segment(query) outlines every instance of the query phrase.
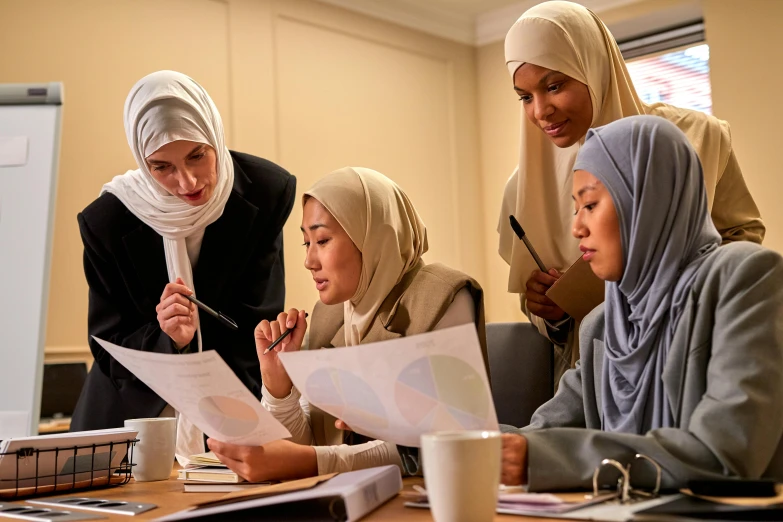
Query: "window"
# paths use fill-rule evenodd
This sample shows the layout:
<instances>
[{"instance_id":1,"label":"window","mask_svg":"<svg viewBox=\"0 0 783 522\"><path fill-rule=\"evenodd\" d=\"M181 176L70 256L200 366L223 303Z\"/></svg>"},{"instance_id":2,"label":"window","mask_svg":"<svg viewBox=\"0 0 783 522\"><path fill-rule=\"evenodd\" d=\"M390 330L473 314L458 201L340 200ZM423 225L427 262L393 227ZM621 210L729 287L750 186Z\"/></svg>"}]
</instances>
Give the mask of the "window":
<instances>
[{"instance_id":1,"label":"window","mask_svg":"<svg viewBox=\"0 0 783 522\"><path fill-rule=\"evenodd\" d=\"M709 48L706 43L681 50L647 58L639 58L627 63L628 69L639 96L646 103L662 102L679 107L697 110L711 114L711 87L709 77Z\"/></svg>"},{"instance_id":2,"label":"window","mask_svg":"<svg viewBox=\"0 0 783 522\"><path fill-rule=\"evenodd\" d=\"M704 25L700 21L692 24L618 43L627 65L632 80L641 99L646 103L662 102L680 107L702 111L711 114L712 103L709 76L709 47L704 41Z\"/></svg>"}]
</instances>

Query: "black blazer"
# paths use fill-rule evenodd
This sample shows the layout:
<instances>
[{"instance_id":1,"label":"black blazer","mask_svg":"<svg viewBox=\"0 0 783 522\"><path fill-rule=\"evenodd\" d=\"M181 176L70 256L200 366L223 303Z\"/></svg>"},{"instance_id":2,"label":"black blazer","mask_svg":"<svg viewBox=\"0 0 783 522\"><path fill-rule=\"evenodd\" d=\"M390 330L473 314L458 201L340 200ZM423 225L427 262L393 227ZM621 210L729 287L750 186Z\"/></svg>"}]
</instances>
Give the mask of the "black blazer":
<instances>
[{"instance_id":1,"label":"black blazer","mask_svg":"<svg viewBox=\"0 0 783 522\"><path fill-rule=\"evenodd\" d=\"M88 330L90 347L95 360L77 404L71 424L72 431L120 427L127 418L158 417L167 403L115 360L92 339L93 335L121 346L162 353L176 353L173 342L159 327L155 310L168 279L162 237L132 214L116 196L105 192L77 216L84 247L84 269L89 288ZM283 310L285 295L282 229L294 205L296 179L282 168L264 159L231 151L234 164L234 184L222 216L206 228L197 264L193 272L196 295L205 303L237 321L239 331L230 330L204 312L200 312L203 349L215 349L253 394L260 397L261 376L254 341L254 327L263 319L273 319Z\"/></svg>"}]
</instances>

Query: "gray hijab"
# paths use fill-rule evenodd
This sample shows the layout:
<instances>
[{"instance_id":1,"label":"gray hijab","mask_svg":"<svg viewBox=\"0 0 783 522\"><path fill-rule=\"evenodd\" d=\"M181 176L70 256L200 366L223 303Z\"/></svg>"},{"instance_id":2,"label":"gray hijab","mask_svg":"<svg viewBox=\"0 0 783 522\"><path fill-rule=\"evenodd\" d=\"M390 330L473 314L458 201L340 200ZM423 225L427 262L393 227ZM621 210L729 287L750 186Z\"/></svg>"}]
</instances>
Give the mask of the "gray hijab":
<instances>
[{"instance_id":1,"label":"gray hijab","mask_svg":"<svg viewBox=\"0 0 783 522\"><path fill-rule=\"evenodd\" d=\"M703 262L720 244L721 238L710 218L700 161L684 134L672 122L656 116L631 116L589 131L573 169L589 171L606 186L612 198L618 214L624 260L624 271L620 282L606 282L605 319L605 352L602 381L603 430L608 431L642 434L652 429L673 426L674 422L661 378L676 327L690 289Z\"/></svg>"}]
</instances>

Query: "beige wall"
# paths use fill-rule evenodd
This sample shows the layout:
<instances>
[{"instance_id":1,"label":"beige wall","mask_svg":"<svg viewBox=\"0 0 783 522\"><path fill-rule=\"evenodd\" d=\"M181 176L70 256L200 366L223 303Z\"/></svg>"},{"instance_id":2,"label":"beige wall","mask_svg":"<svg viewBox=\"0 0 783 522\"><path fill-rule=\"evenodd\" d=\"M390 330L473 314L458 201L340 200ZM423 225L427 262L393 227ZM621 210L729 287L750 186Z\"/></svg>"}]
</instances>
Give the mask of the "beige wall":
<instances>
[{"instance_id":1,"label":"beige wall","mask_svg":"<svg viewBox=\"0 0 783 522\"><path fill-rule=\"evenodd\" d=\"M778 103L778 87L783 81L783 74L776 68L783 57L783 37L776 25L783 17L783 0L704 0L703 7L710 53L711 80L715 115L731 123L734 143L748 185L761 210L767 229L766 246L783 252L783 206L779 202L779 194L783 193L783 178L772 165L771 151L777 150L779 140L774 123L783 119L783 104ZM485 224L486 234L484 238L487 272L486 290L488 315L494 321L517 320L522 315L516 309L517 301L513 296L504 295L509 270L497 253L497 235L495 231L504 186L517 161L520 108L505 66L503 43L498 42L478 48L479 122L481 137L481 178L484 192ZM669 9L683 9L693 4L693 0L647 0L600 13L610 29L617 24L627 25L640 18L652 19Z\"/></svg>"},{"instance_id":2,"label":"beige wall","mask_svg":"<svg viewBox=\"0 0 783 522\"><path fill-rule=\"evenodd\" d=\"M427 261L441 261L483 279L485 260L481 249L483 220L479 166L474 49L308 0L95 0L0 0L0 48L15 50L0 61L0 83L62 80L66 86L47 339L47 350L63 358L86 348L87 290L81 263L82 248L75 217L97 195L103 183L134 165L124 137L121 112L126 94L135 81L153 70L171 68L192 76L209 90L224 118L229 147L271 158L298 177L299 194L321 176L345 165L370 166L392 177L409 193L428 225L431 243ZM285 230L287 305L310 308L318 298L309 275L304 269L299 224L302 213L297 205Z\"/></svg>"},{"instance_id":3,"label":"beige wall","mask_svg":"<svg viewBox=\"0 0 783 522\"><path fill-rule=\"evenodd\" d=\"M516 297L506 292L508 268L497 254L497 219L503 188L517 161L520 109L504 65L502 41L474 49L309 0L0 0L0 47L15 50L0 59L0 82L65 81L66 97L56 218L47 347L62 357L86 348L86 287L81 265L81 244L74 216L95 197L105 181L133 166L122 128L122 106L128 90L138 78L156 69L173 68L193 76L207 88L224 117L230 147L279 162L299 178L299 193L328 171L349 164L373 167L393 177L408 191L427 222L432 245L427 260L444 262L474 275L485 288L488 321L522 320ZM732 123L734 142L748 182L768 225L767 245L783 251L783 210L775 201L783 185L770 163L776 135L763 121L777 121L783 114L775 98L782 37L773 24L783 17L783 2L764 0L703 0L711 56L714 112ZM297 204L285 231L288 305L311 307L317 296L303 267L298 226L302 214ZM601 14L610 26L691 4L696 0L646 0Z\"/></svg>"},{"instance_id":4,"label":"beige wall","mask_svg":"<svg viewBox=\"0 0 783 522\"><path fill-rule=\"evenodd\" d=\"M487 269L487 279L485 285L487 317L494 321L509 321L528 320L521 312L518 297L506 291L509 271L508 266L498 253L498 236L497 231L500 207L506 182L518 163L519 139L521 108L519 100L512 88L512 82L505 65L503 41L479 47L477 59L478 63L479 121L481 152L481 178L483 189L484 217L484 252Z\"/></svg>"},{"instance_id":5,"label":"beige wall","mask_svg":"<svg viewBox=\"0 0 783 522\"><path fill-rule=\"evenodd\" d=\"M783 60L783 34L780 29L780 22L783 18L783 2L764 0L704 0L703 5L708 43L710 47L710 73L712 88L714 114L731 124L733 143L748 186L759 207L767 229L764 245L783 253L783 207L780 196L783 192L783 177L780 173L777 153L780 149L780 134L776 124L783 120L783 104L780 100L780 87L783 83L783 71L779 68ZM741 4L741 16L737 11Z\"/></svg>"}]
</instances>

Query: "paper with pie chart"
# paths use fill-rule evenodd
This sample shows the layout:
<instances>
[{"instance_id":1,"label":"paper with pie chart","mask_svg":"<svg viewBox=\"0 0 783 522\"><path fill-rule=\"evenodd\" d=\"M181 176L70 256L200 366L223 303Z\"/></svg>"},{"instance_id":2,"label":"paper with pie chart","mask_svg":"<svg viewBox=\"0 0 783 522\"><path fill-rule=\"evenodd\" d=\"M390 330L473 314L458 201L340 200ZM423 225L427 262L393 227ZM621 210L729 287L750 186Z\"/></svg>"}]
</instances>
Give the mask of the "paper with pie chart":
<instances>
[{"instance_id":1,"label":"paper with pie chart","mask_svg":"<svg viewBox=\"0 0 783 522\"><path fill-rule=\"evenodd\" d=\"M244 445L256 446L291 436L290 432L268 412L238 378L216 351L212 350L187 354L164 354L124 348L100 339L93 337L107 352L176 410L187 417L193 424L210 437L225 442Z\"/></svg>"},{"instance_id":2,"label":"paper with pie chart","mask_svg":"<svg viewBox=\"0 0 783 522\"><path fill-rule=\"evenodd\" d=\"M360 346L281 353L280 357L295 386L311 404L348 424L357 433L402 445L419 447L420 435L431 431L456 430L499 429L475 326L470 324L419 335Z\"/></svg>"}]
</instances>

